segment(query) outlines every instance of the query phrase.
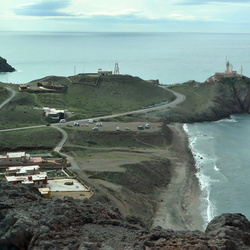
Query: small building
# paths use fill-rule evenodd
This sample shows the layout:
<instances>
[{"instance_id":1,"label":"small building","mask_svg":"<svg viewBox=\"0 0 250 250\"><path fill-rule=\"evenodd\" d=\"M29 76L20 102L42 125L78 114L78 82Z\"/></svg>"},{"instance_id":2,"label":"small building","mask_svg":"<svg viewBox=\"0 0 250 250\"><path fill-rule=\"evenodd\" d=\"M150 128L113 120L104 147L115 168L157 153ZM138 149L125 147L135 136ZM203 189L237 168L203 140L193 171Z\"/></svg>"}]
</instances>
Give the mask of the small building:
<instances>
[{"instance_id":1,"label":"small building","mask_svg":"<svg viewBox=\"0 0 250 250\"><path fill-rule=\"evenodd\" d=\"M47 173L45 172L41 173L38 165L33 165L35 166L16 166L7 168L5 177L8 183L10 183L14 185L19 184L24 184L39 187L45 187L48 183L47 178L48 180Z\"/></svg>"},{"instance_id":2,"label":"small building","mask_svg":"<svg viewBox=\"0 0 250 250\"><path fill-rule=\"evenodd\" d=\"M15 166L6 168L6 176L14 176L12 175L17 176L28 175L32 175L39 174L40 172L40 167L38 165L34 165L32 166Z\"/></svg>"},{"instance_id":3,"label":"small building","mask_svg":"<svg viewBox=\"0 0 250 250\"><path fill-rule=\"evenodd\" d=\"M25 84L21 84L20 86L19 84L19 90L20 92L25 91L27 91L29 89L29 85Z\"/></svg>"},{"instance_id":4,"label":"small building","mask_svg":"<svg viewBox=\"0 0 250 250\"><path fill-rule=\"evenodd\" d=\"M58 92L63 92L67 90L67 85L63 85L55 84L51 81L49 82L38 82L37 85L38 87L43 89L52 90Z\"/></svg>"},{"instance_id":5,"label":"small building","mask_svg":"<svg viewBox=\"0 0 250 250\"><path fill-rule=\"evenodd\" d=\"M50 188L46 187L42 188L38 188L39 192L46 198L51 198L51 193Z\"/></svg>"},{"instance_id":6,"label":"small building","mask_svg":"<svg viewBox=\"0 0 250 250\"><path fill-rule=\"evenodd\" d=\"M98 75L101 76L105 76L112 75L112 70L106 70L98 69Z\"/></svg>"},{"instance_id":7,"label":"small building","mask_svg":"<svg viewBox=\"0 0 250 250\"><path fill-rule=\"evenodd\" d=\"M0 155L0 165L14 165L26 163L30 161L30 155L25 153L26 152L14 152L12 153L8 153L5 155Z\"/></svg>"},{"instance_id":8,"label":"small building","mask_svg":"<svg viewBox=\"0 0 250 250\"><path fill-rule=\"evenodd\" d=\"M65 112L65 110L58 110L54 108L43 107L43 109L45 116L49 118L54 120L58 120L64 118Z\"/></svg>"},{"instance_id":9,"label":"small building","mask_svg":"<svg viewBox=\"0 0 250 250\"><path fill-rule=\"evenodd\" d=\"M210 77L205 81L208 82L217 82L222 79L224 78L237 77L242 77L242 75L237 73L237 71L233 71L233 65L228 61L226 64L226 68L225 72L219 73L218 72L214 75Z\"/></svg>"}]
</instances>

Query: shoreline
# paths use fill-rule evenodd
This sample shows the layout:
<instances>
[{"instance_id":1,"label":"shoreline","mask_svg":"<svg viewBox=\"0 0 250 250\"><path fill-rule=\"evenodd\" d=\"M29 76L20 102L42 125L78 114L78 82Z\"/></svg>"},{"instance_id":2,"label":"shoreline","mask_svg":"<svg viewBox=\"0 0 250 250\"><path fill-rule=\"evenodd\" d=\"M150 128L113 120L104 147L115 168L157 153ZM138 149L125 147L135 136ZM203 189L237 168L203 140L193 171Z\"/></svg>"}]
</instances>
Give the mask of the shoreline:
<instances>
[{"instance_id":1,"label":"shoreline","mask_svg":"<svg viewBox=\"0 0 250 250\"><path fill-rule=\"evenodd\" d=\"M195 165L195 160L189 147L188 136L183 128L183 124L176 123L174 124L170 124L169 126L173 132L173 142L171 148L171 154L169 158L172 163L172 176L171 181L167 187L162 191L158 198L161 202L158 203L158 207L153 219L152 227L156 227L159 226L165 229L182 230L197 230L204 231L204 222L201 215L200 206L200 199L201 192L198 179L195 175L197 171Z\"/></svg>"}]
</instances>

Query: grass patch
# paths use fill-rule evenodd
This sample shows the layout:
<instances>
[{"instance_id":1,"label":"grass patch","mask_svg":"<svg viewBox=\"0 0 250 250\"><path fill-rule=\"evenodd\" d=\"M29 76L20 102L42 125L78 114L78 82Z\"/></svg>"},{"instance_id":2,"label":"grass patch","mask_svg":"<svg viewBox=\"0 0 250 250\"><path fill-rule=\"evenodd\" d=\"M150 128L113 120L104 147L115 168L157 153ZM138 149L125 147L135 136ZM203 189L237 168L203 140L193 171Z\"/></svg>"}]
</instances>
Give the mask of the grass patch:
<instances>
[{"instance_id":1,"label":"grass patch","mask_svg":"<svg viewBox=\"0 0 250 250\"><path fill-rule=\"evenodd\" d=\"M7 132L1 132L0 135L0 148L3 152L7 149L12 149L12 150L24 148L29 149L44 148L51 149L56 146L56 144L60 141L62 137L61 133L57 130L50 128L45 127L43 128L33 129L27 130L23 130Z\"/></svg>"},{"instance_id":2,"label":"grass patch","mask_svg":"<svg viewBox=\"0 0 250 250\"><path fill-rule=\"evenodd\" d=\"M144 132L122 131L89 131L89 128L77 128L78 129L72 128L67 128L65 129L69 136L69 143L75 144L81 146L103 148L149 148L156 147L161 148L165 147L161 132ZM86 142L91 139L97 143L95 145L91 145Z\"/></svg>"}]
</instances>

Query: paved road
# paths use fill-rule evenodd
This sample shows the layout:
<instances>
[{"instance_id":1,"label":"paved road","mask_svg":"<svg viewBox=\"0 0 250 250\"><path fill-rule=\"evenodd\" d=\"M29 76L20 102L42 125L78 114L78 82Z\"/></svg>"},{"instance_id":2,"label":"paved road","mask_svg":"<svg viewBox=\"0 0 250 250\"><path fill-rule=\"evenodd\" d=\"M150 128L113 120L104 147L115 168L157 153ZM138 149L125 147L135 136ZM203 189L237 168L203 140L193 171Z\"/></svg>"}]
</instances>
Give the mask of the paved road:
<instances>
[{"instance_id":1,"label":"paved road","mask_svg":"<svg viewBox=\"0 0 250 250\"><path fill-rule=\"evenodd\" d=\"M186 100L186 96L171 90L164 86L161 87L171 92L176 96L176 99L173 101L169 103L162 105L149 108L141 109L133 111L126 112L117 114L109 115L99 117L95 117L86 119L77 120L64 123L58 123L54 125L61 126L63 126L62 127L68 124L72 124L72 122L86 122L88 119L97 120L101 119L114 118L119 116L130 115L128 114L144 113L160 110L169 108L173 108L177 106L179 104Z\"/></svg>"}]
</instances>

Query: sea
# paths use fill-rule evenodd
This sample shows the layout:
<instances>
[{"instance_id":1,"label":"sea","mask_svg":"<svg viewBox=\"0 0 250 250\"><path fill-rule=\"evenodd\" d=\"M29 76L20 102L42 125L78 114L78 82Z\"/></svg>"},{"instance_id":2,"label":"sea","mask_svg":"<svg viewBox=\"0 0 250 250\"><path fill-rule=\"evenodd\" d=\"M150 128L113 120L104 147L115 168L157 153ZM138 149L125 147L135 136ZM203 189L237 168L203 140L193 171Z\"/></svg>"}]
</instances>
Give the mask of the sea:
<instances>
[{"instance_id":1,"label":"sea","mask_svg":"<svg viewBox=\"0 0 250 250\"><path fill-rule=\"evenodd\" d=\"M120 74L127 74L140 77L146 80L158 79L161 84L168 85L186 82L192 80L203 82L216 72L224 72L227 60L233 65L233 70L250 77L250 34L222 33L160 33L98 32L0 32L0 56L6 59L17 71L13 73L0 73L0 81L8 83L21 84L50 75L65 76L70 76L81 73L97 73L97 69L114 70L115 63L118 63ZM229 118L214 122L209 122L185 124L184 128L189 138L190 147L196 160L197 174L201 190L200 204L199 208L204 221L204 226L216 216L222 213L243 213L250 221L250 200L248 196L250 189L249 181L250 175L250 131L250 115L244 114L242 115L233 115Z\"/></svg>"}]
</instances>

